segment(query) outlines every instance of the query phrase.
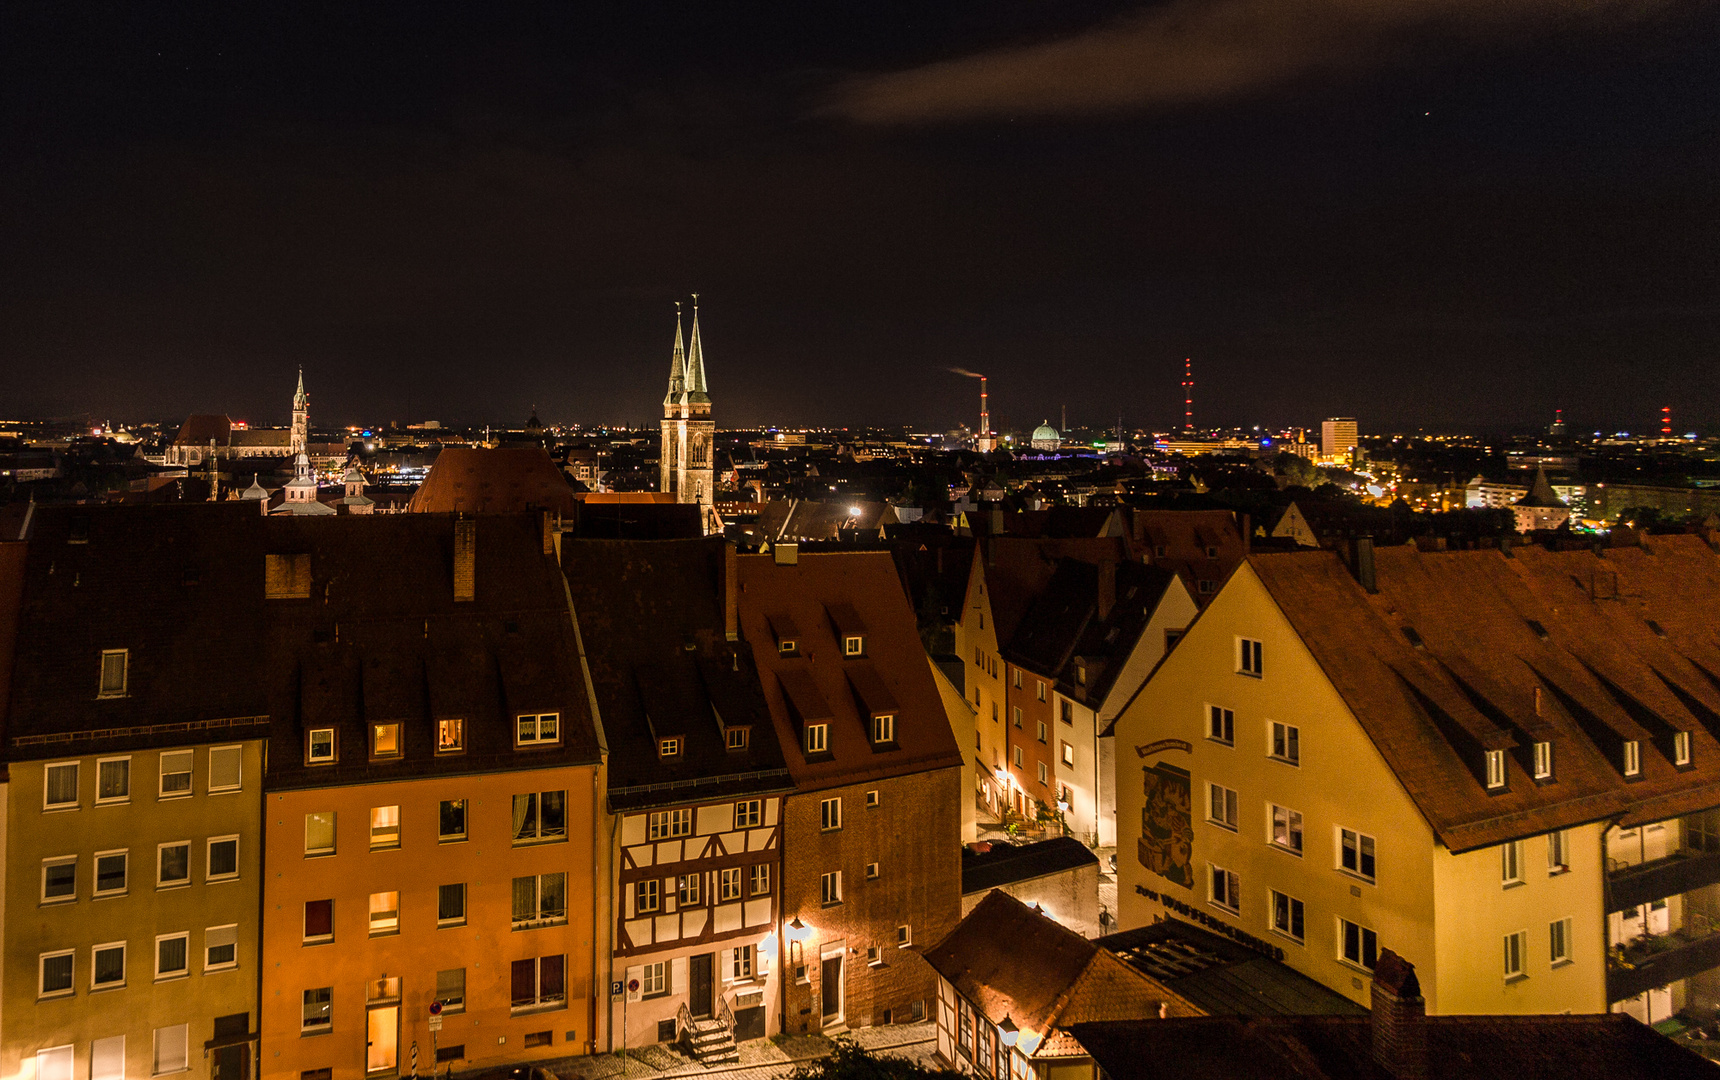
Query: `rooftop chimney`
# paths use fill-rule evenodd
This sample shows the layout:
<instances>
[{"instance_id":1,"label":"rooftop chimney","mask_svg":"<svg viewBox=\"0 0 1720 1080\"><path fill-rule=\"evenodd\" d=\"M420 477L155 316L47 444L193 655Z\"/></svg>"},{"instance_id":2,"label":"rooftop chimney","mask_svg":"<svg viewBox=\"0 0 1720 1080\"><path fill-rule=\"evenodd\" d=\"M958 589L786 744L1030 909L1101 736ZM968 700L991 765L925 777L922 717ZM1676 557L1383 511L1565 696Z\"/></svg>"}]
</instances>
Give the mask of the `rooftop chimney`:
<instances>
[{"instance_id":1,"label":"rooftop chimney","mask_svg":"<svg viewBox=\"0 0 1720 1080\"><path fill-rule=\"evenodd\" d=\"M473 601L475 597L475 541L476 521L469 519L455 521L454 559L453 566L453 588L455 601Z\"/></svg>"},{"instance_id":2,"label":"rooftop chimney","mask_svg":"<svg viewBox=\"0 0 1720 1080\"><path fill-rule=\"evenodd\" d=\"M734 642L739 639L738 628L738 568L737 551L735 543L724 541L723 546L723 566L724 626L726 641Z\"/></svg>"},{"instance_id":3,"label":"rooftop chimney","mask_svg":"<svg viewBox=\"0 0 1720 1080\"><path fill-rule=\"evenodd\" d=\"M1374 1060L1396 1080L1427 1080L1428 1072L1425 1006L1413 965L1387 948L1381 952L1374 973L1371 994L1372 1055Z\"/></svg>"},{"instance_id":4,"label":"rooftop chimney","mask_svg":"<svg viewBox=\"0 0 1720 1080\"><path fill-rule=\"evenodd\" d=\"M1373 594L1378 592L1374 555L1374 545L1372 537L1357 537L1354 542L1354 570L1356 578L1367 593Z\"/></svg>"},{"instance_id":5,"label":"rooftop chimney","mask_svg":"<svg viewBox=\"0 0 1720 1080\"><path fill-rule=\"evenodd\" d=\"M1097 564L1097 619L1102 622L1108 618L1114 605L1116 590L1116 563L1109 560Z\"/></svg>"}]
</instances>

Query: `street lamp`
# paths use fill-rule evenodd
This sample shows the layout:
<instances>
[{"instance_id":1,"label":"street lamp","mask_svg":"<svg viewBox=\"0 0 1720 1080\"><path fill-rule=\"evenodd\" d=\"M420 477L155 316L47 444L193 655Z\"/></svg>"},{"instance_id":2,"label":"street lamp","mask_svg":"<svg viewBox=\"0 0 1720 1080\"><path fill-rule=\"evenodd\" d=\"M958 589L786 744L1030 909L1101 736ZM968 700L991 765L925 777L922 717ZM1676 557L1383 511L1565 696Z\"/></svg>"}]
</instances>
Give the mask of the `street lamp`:
<instances>
[{"instance_id":1,"label":"street lamp","mask_svg":"<svg viewBox=\"0 0 1720 1080\"><path fill-rule=\"evenodd\" d=\"M1012 1048L1016 1045L1020 1030L1007 1013L999 1025L999 1029L1004 1046Z\"/></svg>"}]
</instances>

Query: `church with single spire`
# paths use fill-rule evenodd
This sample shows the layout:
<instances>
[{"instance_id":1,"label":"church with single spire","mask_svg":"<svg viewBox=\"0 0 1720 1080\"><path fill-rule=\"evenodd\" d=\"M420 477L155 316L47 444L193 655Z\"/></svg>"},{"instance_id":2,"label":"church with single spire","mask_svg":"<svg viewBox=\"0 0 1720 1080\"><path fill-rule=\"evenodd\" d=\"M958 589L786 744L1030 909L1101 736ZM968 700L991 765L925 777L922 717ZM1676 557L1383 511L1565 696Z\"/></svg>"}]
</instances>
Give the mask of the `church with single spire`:
<instances>
[{"instance_id":1,"label":"church with single spire","mask_svg":"<svg viewBox=\"0 0 1720 1080\"><path fill-rule=\"evenodd\" d=\"M684 345L681 306L677 302L677 318L668 389L663 405L659 491L675 495L677 503L698 505L708 529L714 518L714 421L711 417L711 399L707 387L698 310L698 296L694 294L690 339Z\"/></svg>"}]
</instances>

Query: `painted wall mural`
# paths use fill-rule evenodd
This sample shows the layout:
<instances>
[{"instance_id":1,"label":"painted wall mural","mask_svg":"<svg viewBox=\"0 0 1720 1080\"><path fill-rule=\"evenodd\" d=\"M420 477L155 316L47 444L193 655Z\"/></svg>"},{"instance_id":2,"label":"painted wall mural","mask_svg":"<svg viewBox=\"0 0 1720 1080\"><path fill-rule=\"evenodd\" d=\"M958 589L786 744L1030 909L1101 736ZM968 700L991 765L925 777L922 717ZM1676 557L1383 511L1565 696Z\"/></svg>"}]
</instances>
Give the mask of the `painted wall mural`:
<instances>
[{"instance_id":1,"label":"painted wall mural","mask_svg":"<svg viewBox=\"0 0 1720 1080\"><path fill-rule=\"evenodd\" d=\"M1175 884L1192 889L1194 885L1191 779L1187 770L1161 762L1149 768L1143 767L1145 802L1142 812L1142 830L1137 846L1137 859L1145 869Z\"/></svg>"}]
</instances>

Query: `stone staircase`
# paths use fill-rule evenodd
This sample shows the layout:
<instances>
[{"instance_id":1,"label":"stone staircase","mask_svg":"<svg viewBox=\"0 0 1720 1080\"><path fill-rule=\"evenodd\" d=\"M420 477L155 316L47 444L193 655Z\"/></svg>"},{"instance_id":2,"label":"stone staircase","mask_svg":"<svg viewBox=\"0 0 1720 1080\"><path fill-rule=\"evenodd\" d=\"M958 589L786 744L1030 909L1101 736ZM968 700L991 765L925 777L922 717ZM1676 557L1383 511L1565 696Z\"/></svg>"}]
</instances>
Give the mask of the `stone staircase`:
<instances>
[{"instance_id":1,"label":"stone staircase","mask_svg":"<svg viewBox=\"0 0 1720 1080\"><path fill-rule=\"evenodd\" d=\"M707 1067L719 1064L739 1063L740 1057L731 1026L720 1019L694 1021L684 1034L684 1040L690 1055L700 1064Z\"/></svg>"}]
</instances>

